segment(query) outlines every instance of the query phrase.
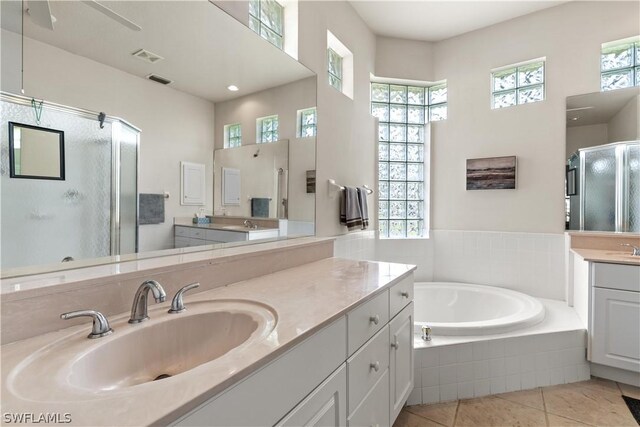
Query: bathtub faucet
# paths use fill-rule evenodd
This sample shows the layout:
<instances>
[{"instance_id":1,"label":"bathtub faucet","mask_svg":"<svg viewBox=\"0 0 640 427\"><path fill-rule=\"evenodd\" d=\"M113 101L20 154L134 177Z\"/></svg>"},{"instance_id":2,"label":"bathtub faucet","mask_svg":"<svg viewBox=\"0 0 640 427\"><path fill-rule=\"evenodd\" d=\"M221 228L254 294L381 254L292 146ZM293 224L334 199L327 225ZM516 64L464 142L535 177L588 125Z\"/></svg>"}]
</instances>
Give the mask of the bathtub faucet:
<instances>
[{"instance_id":1,"label":"bathtub faucet","mask_svg":"<svg viewBox=\"0 0 640 427\"><path fill-rule=\"evenodd\" d=\"M422 329L422 339L426 341L431 341L431 337L432 331L430 327L429 326L423 325L421 329Z\"/></svg>"}]
</instances>

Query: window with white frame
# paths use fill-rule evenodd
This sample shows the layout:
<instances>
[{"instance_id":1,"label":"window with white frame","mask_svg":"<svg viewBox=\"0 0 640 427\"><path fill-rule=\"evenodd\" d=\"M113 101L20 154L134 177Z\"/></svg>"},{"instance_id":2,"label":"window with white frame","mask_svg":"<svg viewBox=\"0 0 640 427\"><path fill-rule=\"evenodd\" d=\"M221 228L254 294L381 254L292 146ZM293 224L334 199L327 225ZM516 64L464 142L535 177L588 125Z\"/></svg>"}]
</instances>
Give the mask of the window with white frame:
<instances>
[{"instance_id":1,"label":"window with white frame","mask_svg":"<svg viewBox=\"0 0 640 427\"><path fill-rule=\"evenodd\" d=\"M300 138L312 137L316 136L317 130L317 112L316 107L300 110L299 110L297 115L298 121L297 127L298 129L297 136Z\"/></svg>"},{"instance_id":2,"label":"window with white frame","mask_svg":"<svg viewBox=\"0 0 640 427\"><path fill-rule=\"evenodd\" d=\"M342 92L343 68L343 58L331 48L327 48L328 62L328 72L329 84L338 90Z\"/></svg>"},{"instance_id":3,"label":"window with white frame","mask_svg":"<svg viewBox=\"0 0 640 427\"><path fill-rule=\"evenodd\" d=\"M274 0L249 0L249 27L269 42L283 50L284 40L284 8L281 4Z\"/></svg>"},{"instance_id":4,"label":"window with white frame","mask_svg":"<svg viewBox=\"0 0 640 427\"><path fill-rule=\"evenodd\" d=\"M444 120L447 116L447 84L444 82L433 86L425 87L380 83L371 83L372 115L379 119L378 171L379 179L378 203L379 233L380 238L418 238L427 236L428 211L425 206L427 191L425 179L428 173L428 150L425 150L425 122Z\"/></svg>"},{"instance_id":5,"label":"window with white frame","mask_svg":"<svg viewBox=\"0 0 640 427\"><path fill-rule=\"evenodd\" d=\"M542 101L545 99L545 61L543 58L523 63L508 66L493 70L491 75L492 91L492 108L496 109L535 102Z\"/></svg>"},{"instance_id":6,"label":"window with white frame","mask_svg":"<svg viewBox=\"0 0 640 427\"><path fill-rule=\"evenodd\" d=\"M278 116L274 115L257 119L257 143L269 143L278 141Z\"/></svg>"},{"instance_id":7,"label":"window with white frame","mask_svg":"<svg viewBox=\"0 0 640 427\"><path fill-rule=\"evenodd\" d=\"M241 124L229 124L224 126L224 148L232 148L241 146Z\"/></svg>"},{"instance_id":8,"label":"window with white frame","mask_svg":"<svg viewBox=\"0 0 640 427\"><path fill-rule=\"evenodd\" d=\"M603 44L601 51L601 90L606 91L636 86L640 86L640 36L630 38L616 41Z\"/></svg>"}]
</instances>

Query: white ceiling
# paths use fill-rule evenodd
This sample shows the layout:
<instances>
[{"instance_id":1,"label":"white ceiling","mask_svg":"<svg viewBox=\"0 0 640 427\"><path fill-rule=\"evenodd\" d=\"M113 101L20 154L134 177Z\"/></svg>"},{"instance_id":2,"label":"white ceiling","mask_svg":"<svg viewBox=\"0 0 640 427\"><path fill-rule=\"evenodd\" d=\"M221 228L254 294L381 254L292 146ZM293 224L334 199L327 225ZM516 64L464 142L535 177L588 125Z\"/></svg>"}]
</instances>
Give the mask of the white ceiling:
<instances>
[{"instance_id":1,"label":"white ceiling","mask_svg":"<svg viewBox=\"0 0 640 427\"><path fill-rule=\"evenodd\" d=\"M566 103L567 127L572 127L608 123L614 115L618 113L631 99L640 95L640 88L636 87L603 92L599 92L568 97Z\"/></svg>"},{"instance_id":2,"label":"white ceiling","mask_svg":"<svg viewBox=\"0 0 640 427\"><path fill-rule=\"evenodd\" d=\"M350 0L351 4L373 32L379 35L391 37L428 41L439 41L524 15L561 4L566 1L552 1L540 0L532 1L518 0L488 1L482 0L470 1L442 0L438 1L430 0L416 0L412 1L396 0L377 1L365 0Z\"/></svg>"},{"instance_id":3,"label":"white ceiling","mask_svg":"<svg viewBox=\"0 0 640 427\"><path fill-rule=\"evenodd\" d=\"M174 81L170 87L216 102L226 100L312 76L312 72L266 41L206 0L183 1L100 1L105 5L143 28L137 33L78 1L51 1L51 11L56 19L54 32L34 24L25 14L25 35L43 42L141 77L153 73ZM150 65L130 55L140 49L146 49L166 59ZM226 87L233 84L241 89L237 92L230 92Z\"/></svg>"}]
</instances>

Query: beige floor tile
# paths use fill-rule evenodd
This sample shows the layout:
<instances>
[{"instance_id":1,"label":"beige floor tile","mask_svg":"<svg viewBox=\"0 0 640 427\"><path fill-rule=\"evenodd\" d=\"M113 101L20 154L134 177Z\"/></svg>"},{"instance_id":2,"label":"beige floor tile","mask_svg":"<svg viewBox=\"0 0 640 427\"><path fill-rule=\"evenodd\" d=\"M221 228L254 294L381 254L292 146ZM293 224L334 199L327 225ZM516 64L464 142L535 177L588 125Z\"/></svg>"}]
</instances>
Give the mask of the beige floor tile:
<instances>
[{"instance_id":1,"label":"beige floor tile","mask_svg":"<svg viewBox=\"0 0 640 427\"><path fill-rule=\"evenodd\" d=\"M419 416L413 414L409 412L406 409L401 411L393 425L393 427L442 427L442 425L432 421Z\"/></svg>"},{"instance_id":2,"label":"beige floor tile","mask_svg":"<svg viewBox=\"0 0 640 427\"><path fill-rule=\"evenodd\" d=\"M541 389L534 389L532 390L520 391L501 394L495 396L512 402L517 403L537 409L544 410L544 406Z\"/></svg>"},{"instance_id":3,"label":"beige floor tile","mask_svg":"<svg viewBox=\"0 0 640 427\"><path fill-rule=\"evenodd\" d=\"M623 395L637 399L640 399L640 388L638 387L633 386L621 383L618 383Z\"/></svg>"},{"instance_id":4,"label":"beige floor tile","mask_svg":"<svg viewBox=\"0 0 640 427\"><path fill-rule=\"evenodd\" d=\"M576 427L587 426L587 427L590 425L573 420L563 417L551 414L547 414L548 424L549 427L569 427L578 426Z\"/></svg>"},{"instance_id":5,"label":"beige floor tile","mask_svg":"<svg viewBox=\"0 0 640 427\"><path fill-rule=\"evenodd\" d=\"M458 402L442 403L438 404L409 406L404 409L416 415L418 415L449 427L453 426Z\"/></svg>"},{"instance_id":6,"label":"beige floor tile","mask_svg":"<svg viewBox=\"0 0 640 427\"><path fill-rule=\"evenodd\" d=\"M591 383L588 387L571 384L545 388L542 391L547 413L562 416L588 424L603 426L637 426L631 414L619 393L612 393L608 386L600 387Z\"/></svg>"},{"instance_id":7,"label":"beige floor tile","mask_svg":"<svg viewBox=\"0 0 640 427\"><path fill-rule=\"evenodd\" d=\"M475 399L461 402L459 406L455 426L481 426L485 427L496 426L526 427L525 426L537 427L546 425L545 413L539 410L502 399L494 397Z\"/></svg>"},{"instance_id":8,"label":"beige floor tile","mask_svg":"<svg viewBox=\"0 0 640 427\"><path fill-rule=\"evenodd\" d=\"M613 381L597 378L592 378L591 380L573 383L568 385L583 387L595 390L612 392L620 395L620 391L616 383Z\"/></svg>"}]
</instances>

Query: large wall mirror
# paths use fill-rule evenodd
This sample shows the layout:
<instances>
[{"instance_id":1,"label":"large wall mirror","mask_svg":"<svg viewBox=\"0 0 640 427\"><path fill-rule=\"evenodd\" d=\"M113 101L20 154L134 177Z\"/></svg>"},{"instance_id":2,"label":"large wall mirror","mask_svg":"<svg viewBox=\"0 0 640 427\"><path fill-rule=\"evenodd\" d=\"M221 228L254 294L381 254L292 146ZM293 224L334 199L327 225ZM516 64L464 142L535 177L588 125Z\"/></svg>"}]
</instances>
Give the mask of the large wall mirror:
<instances>
[{"instance_id":1,"label":"large wall mirror","mask_svg":"<svg viewBox=\"0 0 640 427\"><path fill-rule=\"evenodd\" d=\"M110 11L82 2L50 2L46 9L26 13L27 2L2 2L2 80L0 138L2 201L2 278L120 261L261 242L265 240L234 236L227 241L210 241L183 227L248 234L255 225L270 239L315 235L315 195L307 190L307 175L315 170L316 134L316 75L209 1L101 1ZM58 177L57 181L16 179L10 166L16 159L15 128L10 122L20 123L23 129L54 129L64 133L64 150L43 152L41 143L33 159L47 161L44 176ZM183 203L185 184L182 164L195 165L192 170L204 170L205 197L195 203ZM237 203L225 203L223 191L224 169L238 170ZM48 2L29 2L28 7L41 9ZM40 133L49 146L50 134Z\"/></svg>"},{"instance_id":2,"label":"large wall mirror","mask_svg":"<svg viewBox=\"0 0 640 427\"><path fill-rule=\"evenodd\" d=\"M639 121L640 99L640 87L600 92L568 97L566 105L566 164L567 180L566 203L566 229L571 230L640 233L640 125Z\"/></svg>"}]
</instances>

